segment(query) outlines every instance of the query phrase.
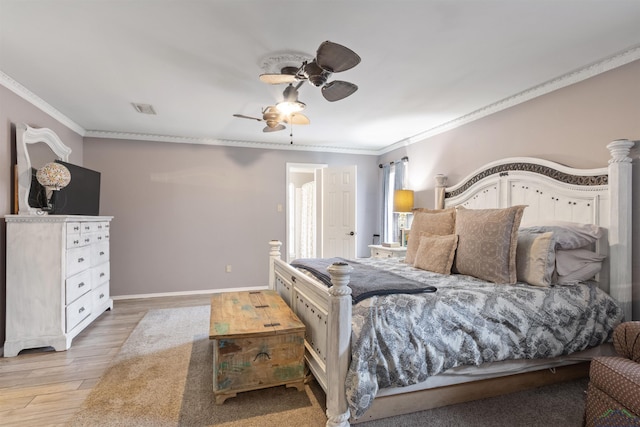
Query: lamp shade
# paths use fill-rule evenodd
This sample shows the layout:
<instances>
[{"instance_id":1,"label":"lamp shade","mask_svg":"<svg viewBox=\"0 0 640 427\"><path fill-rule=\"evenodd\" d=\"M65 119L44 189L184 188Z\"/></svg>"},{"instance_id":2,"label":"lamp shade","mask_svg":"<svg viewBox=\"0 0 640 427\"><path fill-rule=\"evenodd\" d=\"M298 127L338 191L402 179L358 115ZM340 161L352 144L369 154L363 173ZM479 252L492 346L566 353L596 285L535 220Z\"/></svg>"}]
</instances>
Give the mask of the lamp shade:
<instances>
[{"instance_id":1,"label":"lamp shade","mask_svg":"<svg viewBox=\"0 0 640 427\"><path fill-rule=\"evenodd\" d=\"M46 164L36 172L36 177L39 183L45 187L56 190L60 190L68 185L71 179L70 171L63 165L55 162L51 162Z\"/></svg>"},{"instance_id":2,"label":"lamp shade","mask_svg":"<svg viewBox=\"0 0 640 427\"><path fill-rule=\"evenodd\" d=\"M411 212L414 206L414 194L413 190L401 189L403 190L395 190L394 195L394 212L405 213Z\"/></svg>"}]
</instances>

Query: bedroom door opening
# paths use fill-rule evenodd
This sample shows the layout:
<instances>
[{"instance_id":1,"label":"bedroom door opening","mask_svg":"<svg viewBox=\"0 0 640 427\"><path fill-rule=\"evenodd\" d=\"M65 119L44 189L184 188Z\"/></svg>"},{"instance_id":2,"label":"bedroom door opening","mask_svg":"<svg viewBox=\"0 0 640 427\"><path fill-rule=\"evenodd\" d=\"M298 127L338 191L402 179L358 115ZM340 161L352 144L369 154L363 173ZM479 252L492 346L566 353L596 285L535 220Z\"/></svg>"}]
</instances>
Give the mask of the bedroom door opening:
<instances>
[{"instance_id":1,"label":"bedroom door opening","mask_svg":"<svg viewBox=\"0 0 640 427\"><path fill-rule=\"evenodd\" d=\"M356 193L356 166L336 167L329 167L325 164L308 164L288 163L286 171L286 193L287 197L286 220L286 258L288 262L297 258L337 257L356 258L356 211L355 207Z\"/></svg>"},{"instance_id":2,"label":"bedroom door opening","mask_svg":"<svg viewBox=\"0 0 640 427\"><path fill-rule=\"evenodd\" d=\"M322 211L321 192L322 180L320 170L329 166L325 164L309 164L287 163L287 187L286 191L287 197L286 222L286 258L287 262L297 258L315 258L321 254L321 229Z\"/></svg>"}]
</instances>

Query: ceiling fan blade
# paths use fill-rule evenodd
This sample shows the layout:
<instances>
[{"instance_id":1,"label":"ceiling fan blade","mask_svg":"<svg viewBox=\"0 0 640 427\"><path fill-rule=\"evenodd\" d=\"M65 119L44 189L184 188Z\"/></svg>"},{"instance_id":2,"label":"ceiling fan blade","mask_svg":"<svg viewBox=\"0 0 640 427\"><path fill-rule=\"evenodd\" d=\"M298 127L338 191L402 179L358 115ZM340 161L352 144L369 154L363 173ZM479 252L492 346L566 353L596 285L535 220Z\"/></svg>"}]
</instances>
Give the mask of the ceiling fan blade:
<instances>
[{"instance_id":1,"label":"ceiling fan blade","mask_svg":"<svg viewBox=\"0 0 640 427\"><path fill-rule=\"evenodd\" d=\"M249 119L259 121L263 121L262 119L254 117L244 115L240 114L233 114L234 117Z\"/></svg>"},{"instance_id":2,"label":"ceiling fan blade","mask_svg":"<svg viewBox=\"0 0 640 427\"><path fill-rule=\"evenodd\" d=\"M340 100L346 98L358 90L358 86L352 83L344 81L333 81L322 87L322 94L326 100L332 102Z\"/></svg>"},{"instance_id":3,"label":"ceiling fan blade","mask_svg":"<svg viewBox=\"0 0 640 427\"><path fill-rule=\"evenodd\" d=\"M324 41L317 50L316 61L320 67L331 72L340 72L345 71L355 66L360 63L361 59L357 54L350 49L339 44L328 41Z\"/></svg>"},{"instance_id":4,"label":"ceiling fan blade","mask_svg":"<svg viewBox=\"0 0 640 427\"><path fill-rule=\"evenodd\" d=\"M261 81L265 83L274 85L279 84L284 84L295 83L297 80L295 75L287 74L261 74L259 77Z\"/></svg>"},{"instance_id":5,"label":"ceiling fan blade","mask_svg":"<svg viewBox=\"0 0 640 427\"><path fill-rule=\"evenodd\" d=\"M265 126L267 127L263 128L263 132L274 132L286 129L285 125L279 124L277 126L273 127Z\"/></svg>"},{"instance_id":6,"label":"ceiling fan blade","mask_svg":"<svg viewBox=\"0 0 640 427\"><path fill-rule=\"evenodd\" d=\"M284 123L289 123L293 125L306 125L310 124L310 121L308 117L303 114L299 113L293 113L289 116L284 118Z\"/></svg>"}]
</instances>

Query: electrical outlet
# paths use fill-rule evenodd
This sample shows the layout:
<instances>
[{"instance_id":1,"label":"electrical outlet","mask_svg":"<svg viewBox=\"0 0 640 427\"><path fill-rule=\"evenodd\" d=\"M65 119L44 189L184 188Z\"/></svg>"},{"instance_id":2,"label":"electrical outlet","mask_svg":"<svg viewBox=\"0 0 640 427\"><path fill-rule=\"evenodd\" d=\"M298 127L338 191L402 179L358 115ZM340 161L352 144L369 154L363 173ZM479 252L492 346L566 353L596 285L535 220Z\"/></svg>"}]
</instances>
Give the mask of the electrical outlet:
<instances>
[{"instance_id":1,"label":"electrical outlet","mask_svg":"<svg viewBox=\"0 0 640 427\"><path fill-rule=\"evenodd\" d=\"M225 268L226 273L231 273L232 271L232 265L228 264L227 266L226 264L226 270Z\"/></svg>"}]
</instances>

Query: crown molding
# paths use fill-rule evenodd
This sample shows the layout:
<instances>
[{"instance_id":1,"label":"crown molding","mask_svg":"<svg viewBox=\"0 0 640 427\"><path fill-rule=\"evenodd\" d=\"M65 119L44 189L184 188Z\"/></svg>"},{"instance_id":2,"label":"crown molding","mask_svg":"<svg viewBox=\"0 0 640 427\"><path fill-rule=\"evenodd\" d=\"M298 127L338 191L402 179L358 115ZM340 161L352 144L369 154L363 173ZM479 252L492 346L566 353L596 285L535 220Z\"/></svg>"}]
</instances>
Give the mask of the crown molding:
<instances>
[{"instance_id":1,"label":"crown molding","mask_svg":"<svg viewBox=\"0 0 640 427\"><path fill-rule=\"evenodd\" d=\"M0 84L4 86L83 137L137 140L237 147L320 152L369 155L382 155L400 148L408 146L522 103L640 59L640 44L619 53L521 92L438 126L399 141L380 149L330 146L268 143L208 138L185 137L137 133L86 130L15 80L0 70ZM288 53L272 54L262 60L262 68L266 70L279 63L300 60L306 54Z\"/></svg>"},{"instance_id":2,"label":"crown molding","mask_svg":"<svg viewBox=\"0 0 640 427\"><path fill-rule=\"evenodd\" d=\"M198 137L188 137L139 133L87 130L85 137L125 140L133 140L163 142L207 145L214 146L225 146L247 148L270 149L292 151L301 151L326 152L347 154L370 155L375 156L379 155L379 150L332 146L314 145L305 145L285 143L270 143L250 141L233 140Z\"/></svg>"},{"instance_id":3,"label":"crown molding","mask_svg":"<svg viewBox=\"0 0 640 427\"><path fill-rule=\"evenodd\" d=\"M81 136L85 135L85 129L35 94L14 79L0 70L0 84L2 85L44 112L61 123L77 133Z\"/></svg>"},{"instance_id":4,"label":"crown molding","mask_svg":"<svg viewBox=\"0 0 640 427\"><path fill-rule=\"evenodd\" d=\"M379 151L379 154L384 154L429 138L514 106L554 91L590 78L640 59L640 44L604 59L558 77L482 108L463 116L415 135L399 141Z\"/></svg>"}]
</instances>

